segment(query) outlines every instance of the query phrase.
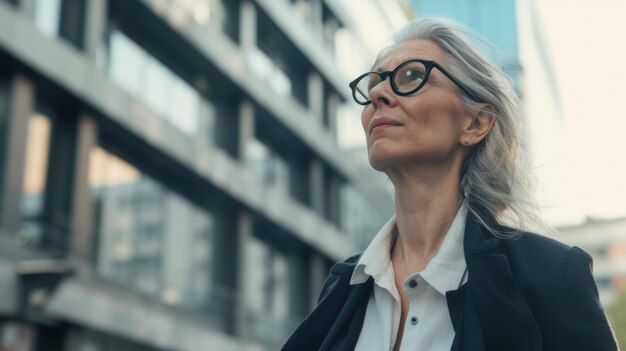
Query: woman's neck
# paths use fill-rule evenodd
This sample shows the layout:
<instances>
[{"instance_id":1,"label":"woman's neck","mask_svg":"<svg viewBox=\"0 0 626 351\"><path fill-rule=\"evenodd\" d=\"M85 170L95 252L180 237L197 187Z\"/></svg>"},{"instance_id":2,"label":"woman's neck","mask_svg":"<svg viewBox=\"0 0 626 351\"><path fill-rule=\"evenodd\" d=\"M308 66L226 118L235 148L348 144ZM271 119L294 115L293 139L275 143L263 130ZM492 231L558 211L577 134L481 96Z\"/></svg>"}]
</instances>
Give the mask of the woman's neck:
<instances>
[{"instance_id":1,"label":"woman's neck","mask_svg":"<svg viewBox=\"0 0 626 351\"><path fill-rule=\"evenodd\" d=\"M441 175L424 180L424 177L390 177L395 187L395 206L397 230L392 251L392 260L412 267L417 271L421 271L436 253L445 235L449 229L461 205L462 200L460 195L459 175L454 172L446 172Z\"/></svg>"}]
</instances>

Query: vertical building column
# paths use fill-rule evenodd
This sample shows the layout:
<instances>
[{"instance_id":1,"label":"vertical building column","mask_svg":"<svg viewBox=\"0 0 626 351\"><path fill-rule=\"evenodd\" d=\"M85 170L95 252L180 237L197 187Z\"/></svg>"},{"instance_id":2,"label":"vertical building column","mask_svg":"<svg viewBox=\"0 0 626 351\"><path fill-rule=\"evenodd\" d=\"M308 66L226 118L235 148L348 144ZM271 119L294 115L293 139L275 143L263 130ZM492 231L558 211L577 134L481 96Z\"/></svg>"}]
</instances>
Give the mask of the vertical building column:
<instances>
[{"instance_id":1,"label":"vertical building column","mask_svg":"<svg viewBox=\"0 0 626 351\"><path fill-rule=\"evenodd\" d=\"M333 136L337 136L337 125L338 111L340 102L340 98L336 92L332 91L327 95L326 108L326 115L327 121L326 121L328 129Z\"/></svg>"},{"instance_id":2,"label":"vertical building column","mask_svg":"<svg viewBox=\"0 0 626 351\"><path fill-rule=\"evenodd\" d=\"M0 227L13 235L20 226L20 210L21 194L23 186L28 126L29 120L34 108L35 100L35 88L31 81L20 75L15 75L9 85L8 109L4 123L4 131L6 138L4 148L4 167L0 168L2 174L0 178Z\"/></svg>"},{"instance_id":3,"label":"vertical building column","mask_svg":"<svg viewBox=\"0 0 626 351\"><path fill-rule=\"evenodd\" d=\"M308 265L308 259L306 253L301 249L293 249L289 251L288 261L289 263L289 268L290 307L291 315L299 319L303 319L309 313L311 288L310 290L310 281Z\"/></svg>"},{"instance_id":4,"label":"vertical building column","mask_svg":"<svg viewBox=\"0 0 626 351\"><path fill-rule=\"evenodd\" d=\"M244 54L248 51L256 46L257 40L257 10L251 0L244 0L240 6L240 28L239 32L240 40L240 44Z\"/></svg>"},{"instance_id":5,"label":"vertical building column","mask_svg":"<svg viewBox=\"0 0 626 351\"><path fill-rule=\"evenodd\" d=\"M311 13L311 25L315 36L320 40L323 36L323 7L322 0L310 0L309 2Z\"/></svg>"},{"instance_id":6,"label":"vertical building column","mask_svg":"<svg viewBox=\"0 0 626 351\"><path fill-rule=\"evenodd\" d=\"M220 199L220 204L213 204L211 210L214 215L212 258L212 279L213 287L211 291L211 304L213 304L218 315L216 316L220 323L224 325L224 332L236 334L240 328L240 296L239 289L242 264L240 243L242 230L246 234L246 229L240 229L246 225L240 223L238 211L232 204L224 204Z\"/></svg>"},{"instance_id":7,"label":"vertical building column","mask_svg":"<svg viewBox=\"0 0 626 351\"><path fill-rule=\"evenodd\" d=\"M239 109L239 131L238 135L239 141L238 147L239 153L238 152L239 159L245 162L246 160L246 152L247 146L250 140L254 138L255 120L254 109L254 105L249 99L245 99L240 102Z\"/></svg>"},{"instance_id":8,"label":"vertical building column","mask_svg":"<svg viewBox=\"0 0 626 351\"><path fill-rule=\"evenodd\" d=\"M327 206L326 210L328 214L327 218L338 227L340 227L340 207L339 198L340 186L340 182L339 178L335 174L331 174L328 178L326 186L327 186Z\"/></svg>"},{"instance_id":9,"label":"vertical building column","mask_svg":"<svg viewBox=\"0 0 626 351\"><path fill-rule=\"evenodd\" d=\"M108 0L86 0L85 18L84 27L85 31L84 38L84 48L87 55L92 61L97 62L99 56L103 54L99 52L104 37L107 24ZM103 64L103 62L99 62L99 64Z\"/></svg>"},{"instance_id":10,"label":"vertical building column","mask_svg":"<svg viewBox=\"0 0 626 351\"><path fill-rule=\"evenodd\" d=\"M41 245L47 248L64 251L69 247L69 233L71 233L71 217L72 193L74 185L74 154L76 143L76 110L56 109L50 112L54 126L52 129L48 164L55 166L48 167L47 178L45 182L42 221L44 228L44 235L41 241Z\"/></svg>"},{"instance_id":11,"label":"vertical building column","mask_svg":"<svg viewBox=\"0 0 626 351\"><path fill-rule=\"evenodd\" d=\"M321 291L322 286L326 278L327 274L325 265L324 260L319 254L314 254L310 256L310 290L310 310L317 304L317 300Z\"/></svg>"},{"instance_id":12,"label":"vertical building column","mask_svg":"<svg viewBox=\"0 0 626 351\"><path fill-rule=\"evenodd\" d=\"M247 291L249 275L255 273L249 271L244 263L249 255L247 253L247 243L252 240L253 232L253 220L251 215L246 211L240 211L237 220L237 227L236 231L237 245L236 244L237 252L237 271L236 269L237 284L235 304L235 312L234 335L245 338L249 333L247 328L246 317L248 312Z\"/></svg>"},{"instance_id":13,"label":"vertical building column","mask_svg":"<svg viewBox=\"0 0 626 351\"><path fill-rule=\"evenodd\" d=\"M308 77L308 100L309 110L320 124L322 123L324 111L324 86L323 81L319 73L315 72L311 72Z\"/></svg>"},{"instance_id":14,"label":"vertical building column","mask_svg":"<svg viewBox=\"0 0 626 351\"><path fill-rule=\"evenodd\" d=\"M310 163L310 192L311 206L314 210L319 216L323 216L325 199L324 192L324 172L323 163L319 159L313 158Z\"/></svg>"},{"instance_id":15,"label":"vertical building column","mask_svg":"<svg viewBox=\"0 0 626 351\"><path fill-rule=\"evenodd\" d=\"M80 262L93 262L92 244L95 239L93 236L93 203L90 192L89 175L89 164L91 151L96 148L98 144L97 127L95 120L90 114L81 114L77 122L73 174L72 204L69 245L70 251L70 256ZM91 265L81 265L76 266L89 269Z\"/></svg>"}]
</instances>

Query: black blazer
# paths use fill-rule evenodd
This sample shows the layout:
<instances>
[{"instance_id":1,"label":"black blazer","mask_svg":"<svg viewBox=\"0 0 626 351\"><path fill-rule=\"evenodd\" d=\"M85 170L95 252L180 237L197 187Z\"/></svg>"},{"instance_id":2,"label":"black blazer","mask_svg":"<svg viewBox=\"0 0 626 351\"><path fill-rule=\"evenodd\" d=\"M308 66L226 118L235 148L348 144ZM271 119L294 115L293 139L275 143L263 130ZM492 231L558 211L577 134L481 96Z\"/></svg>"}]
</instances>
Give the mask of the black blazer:
<instances>
[{"instance_id":1,"label":"black blazer","mask_svg":"<svg viewBox=\"0 0 626 351\"><path fill-rule=\"evenodd\" d=\"M479 351L484 350L510 351L517 350L574 350L613 351L618 349L615 337L599 301L597 289L592 274L592 258L582 250L536 234L524 233L517 239L498 239L491 234L469 213L466 220L464 248L468 271L468 281L457 290L446 292L446 298L455 334L451 350ZM367 282L351 286L349 282L359 255L334 265L323 287L317 306L299 326L285 344L282 350L353 350L359 337L373 283L372 277Z\"/></svg>"}]
</instances>

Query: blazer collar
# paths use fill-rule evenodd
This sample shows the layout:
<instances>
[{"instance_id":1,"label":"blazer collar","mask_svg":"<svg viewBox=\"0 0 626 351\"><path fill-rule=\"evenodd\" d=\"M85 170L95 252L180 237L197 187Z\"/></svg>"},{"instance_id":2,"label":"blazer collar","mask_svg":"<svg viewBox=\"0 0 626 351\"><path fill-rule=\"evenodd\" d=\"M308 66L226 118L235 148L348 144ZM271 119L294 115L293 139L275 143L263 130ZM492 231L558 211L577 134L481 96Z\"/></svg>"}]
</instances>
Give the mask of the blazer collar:
<instances>
[{"instance_id":1,"label":"blazer collar","mask_svg":"<svg viewBox=\"0 0 626 351\"><path fill-rule=\"evenodd\" d=\"M481 341L487 349L502 350L515 350L523 346L524 350L540 350L542 346L542 338L538 326L514 280L504 248L503 241L508 239L498 239L490 233L481 225L475 215L468 213L465 230L464 247L468 271L468 282L458 290L450 291L446 294L451 319L456 332L453 350L468 349L470 344L472 350L478 350L475 334L480 330L483 337ZM508 229L495 225L495 229L504 230Z\"/></svg>"}]
</instances>

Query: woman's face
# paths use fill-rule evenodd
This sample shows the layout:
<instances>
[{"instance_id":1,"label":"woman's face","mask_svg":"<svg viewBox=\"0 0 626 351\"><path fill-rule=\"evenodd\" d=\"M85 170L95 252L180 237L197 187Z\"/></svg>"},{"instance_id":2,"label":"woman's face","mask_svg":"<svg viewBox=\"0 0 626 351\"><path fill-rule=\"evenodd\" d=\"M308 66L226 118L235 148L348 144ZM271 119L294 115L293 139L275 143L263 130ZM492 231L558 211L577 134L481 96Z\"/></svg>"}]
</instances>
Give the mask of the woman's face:
<instances>
[{"instance_id":1,"label":"woman's face","mask_svg":"<svg viewBox=\"0 0 626 351\"><path fill-rule=\"evenodd\" d=\"M457 86L438 70L433 68L426 84L417 92L408 96L398 96L392 90L389 79L375 86L370 92L371 103L363 109L361 118L366 137L370 162L375 169L384 171L405 166L431 166L444 163L451 160L461 152L462 124L465 112ZM388 50L372 69L374 71L391 71L400 64L411 59L422 59L435 61L446 68L445 54L439 46L428 40L415 40L396 45ZM391 118L391 123L372 128L373 123L378 123Z\"/></svg>"}]
</instances>

